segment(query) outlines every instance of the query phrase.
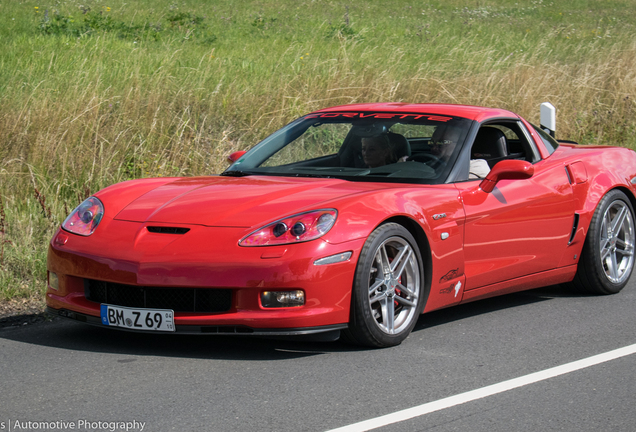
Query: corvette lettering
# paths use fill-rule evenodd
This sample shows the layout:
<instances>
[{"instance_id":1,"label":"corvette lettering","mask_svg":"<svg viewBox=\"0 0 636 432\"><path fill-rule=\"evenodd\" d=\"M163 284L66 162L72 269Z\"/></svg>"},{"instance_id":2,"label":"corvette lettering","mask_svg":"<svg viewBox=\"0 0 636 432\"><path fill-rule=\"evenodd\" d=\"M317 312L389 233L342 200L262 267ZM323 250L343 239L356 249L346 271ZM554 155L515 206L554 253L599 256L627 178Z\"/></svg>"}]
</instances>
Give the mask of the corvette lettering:
<instances>
[{"instance_id":1,"label":"corvette lettering","mask_svg":"<svg viewBox=\"0 0 636 432\"><path fill-rule=\"evenodd\" d=\"M440 284L451 280L459 276L459 267L455 269L451 270L441 277L439 281Z\"/></svg>"},{"instance_id":2,"label":"corvette lettering","mask_svg":"<svg viewBox=\"0 0 636 432\"><path fill-rule=\"evenodd\" d=\"M439 293L442 294L449 294L453 292L454 290L454 297L457 297L461 288L462 284L459 280L455 285L451 285L451 286L440 289Z\"/></svg>"},{"instance_id":3,"label":"corvette lettering","mask_svg":"<svg viewBox=\"0 0 636 432\"><path fill-rule=\"evenodd\" d=\"M449 294L453 291L453 287L451 284L451 286L440 289L439 293L442 294Z\"/></svg>"},{"instance_id":4,"label":"corvette lettering","mask_svg":"<svg viewBox=\"0 0 636 432\"><path fill-rule=\"evenodd\" d=\"M352 113L348 112L340 113L335 113L332 112L328 113L317 113L306 116L307 119L316 118L336 118L340 117L345 118L354 118L393 119L412 119L414 120L421 119L440 122L446 122L452 120L452 118L444 116L424 114L396 113Z\"/></svg>"}]
</instances>

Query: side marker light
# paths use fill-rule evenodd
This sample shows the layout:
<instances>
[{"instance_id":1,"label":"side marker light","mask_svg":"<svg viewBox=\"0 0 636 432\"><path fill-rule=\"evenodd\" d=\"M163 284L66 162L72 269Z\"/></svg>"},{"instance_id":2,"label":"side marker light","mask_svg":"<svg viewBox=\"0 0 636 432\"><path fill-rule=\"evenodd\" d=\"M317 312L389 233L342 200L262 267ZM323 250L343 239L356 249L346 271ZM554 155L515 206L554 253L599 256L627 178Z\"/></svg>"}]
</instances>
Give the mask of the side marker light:
<instances>
[{"instance_id":1,"label":"side marker light","mask_svg":"<svg viewBox=\"0 0 636 432\"><path fill-rule=\"evenodd\" d=\"M52 272L48 272L48 283L49 287L55 290L59 290L59 280L57 274Z\"/></svg>"},{"instance_id":2,"label":"side marker light","mask_svg":"<svg viewBox=\"0 0 636 432\"><path fill-rule=\"evenodd\" d=\"M330 256L318 259L314 261L314 265L318 265L316 266L331 264L347 261L352 257L352 251L346 252Z\"/></svg>"}]
</instances>

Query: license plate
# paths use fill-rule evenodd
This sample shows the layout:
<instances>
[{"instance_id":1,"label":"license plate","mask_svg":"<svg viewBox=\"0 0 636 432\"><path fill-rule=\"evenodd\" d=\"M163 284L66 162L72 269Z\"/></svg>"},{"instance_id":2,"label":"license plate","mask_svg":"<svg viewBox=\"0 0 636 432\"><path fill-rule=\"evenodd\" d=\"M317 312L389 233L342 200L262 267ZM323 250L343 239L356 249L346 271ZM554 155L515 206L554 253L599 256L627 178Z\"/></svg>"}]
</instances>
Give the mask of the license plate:
<instances>
[{"instance_id":1,"label":"license plate","mask_svg":"<svg viewBox=\"0 0 636 432\"><path fill-rule=\"evenodd\" d=\"M173 332L175 331L173 310L161 309L153 309L133 308L101 304L101 320L103 325L121 327L133 330L148 331L158 331Z\"/></svg>"}]
</instances>

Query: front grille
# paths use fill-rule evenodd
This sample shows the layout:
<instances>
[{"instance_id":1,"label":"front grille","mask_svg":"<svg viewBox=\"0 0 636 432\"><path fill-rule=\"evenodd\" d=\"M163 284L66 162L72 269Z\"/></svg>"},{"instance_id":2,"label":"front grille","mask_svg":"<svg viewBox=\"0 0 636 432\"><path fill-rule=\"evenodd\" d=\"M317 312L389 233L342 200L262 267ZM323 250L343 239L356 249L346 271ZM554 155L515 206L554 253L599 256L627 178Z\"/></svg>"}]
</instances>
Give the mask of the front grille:
<instances>
[{"instance_id":1,"label":"front grille","mask_svg":"<svg viewBox=\"0 0 636 432\"><path fill-rule=\"evenodd\" d=\"M128 307L166 309L171 309L177 312L206 312L211 313L226 312L231 308L232 298L232 291L228 289L184 288L164 288L137 286L85 279L84 283L86 299L90 301Z\"/></svg>"}]
</instances>

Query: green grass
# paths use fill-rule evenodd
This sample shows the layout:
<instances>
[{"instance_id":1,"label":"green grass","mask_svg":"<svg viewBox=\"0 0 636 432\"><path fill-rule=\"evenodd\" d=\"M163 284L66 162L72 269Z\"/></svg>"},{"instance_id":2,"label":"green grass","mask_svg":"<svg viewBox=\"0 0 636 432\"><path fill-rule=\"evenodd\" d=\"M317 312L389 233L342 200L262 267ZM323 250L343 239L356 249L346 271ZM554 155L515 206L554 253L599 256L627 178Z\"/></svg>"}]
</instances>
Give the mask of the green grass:
<instances>
[{"instance_id":1,"label":"green grass","mask_svg":"<svg viewBox=\"0 0 636 432\"><path fill-rule=\"evenodd\" d=\"M636 94L636 1L539 0L527 2L509 0L383 1L260 1L64 0L32 1L0 0L0 175L0 193L4 217L0 218L0 299L41 296L45 286L47 241L61 221L84 197L112 183L137 177L212 174L224 169L226 154L247 148L292 119L314 109L344 103L387 101L465 103L508 108L537 123L539 103L550 100L557 108L558 136L594 144L611 144L636 148L634 101Z\"/></svg>"}]
</instances>

